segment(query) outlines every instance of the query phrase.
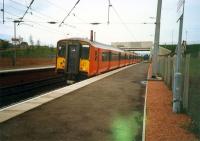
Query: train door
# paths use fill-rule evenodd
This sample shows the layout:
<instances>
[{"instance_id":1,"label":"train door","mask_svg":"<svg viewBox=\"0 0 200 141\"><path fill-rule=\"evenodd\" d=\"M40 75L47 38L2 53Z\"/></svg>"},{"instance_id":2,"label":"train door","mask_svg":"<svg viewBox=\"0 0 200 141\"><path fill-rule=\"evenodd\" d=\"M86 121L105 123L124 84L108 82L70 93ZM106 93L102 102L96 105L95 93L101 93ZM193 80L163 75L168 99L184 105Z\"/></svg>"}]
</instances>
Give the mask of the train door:
<instances>
[{"instance_id":1,"label":"train door","mask_svg":"<svg viewBox=\"0 0 200 141\"><path fill-rule=\"evenodd\" d=\"M92 46L90 48L90 60L89 58L90 62L90 75L96 75L98 72L99 62L99 60L98 56L99 56L98 52L98 48L96 48Z\"/></svg>"},{"instance_id":2,"label":"train door","mask_svg":"<svg viewBox=\"0 0 200 141\"><path fill-rule=\"evenodd\" d=\"M121 59L121 53L119 51L118 58L118 67L120 67Z\"/></svg>"},{"instance_id":3,"label":"train door","mask_svg":"<svg viewBox=\"0 0 200 141\"><path fill-rule=\"evenodd\" d=\"M95 73L98 73L99 67L99 49L95 49L95 69L96 67L95 71L96 69Z\"/></svg>"},{"instance_id":4,"label":"train door","mask_svg":"<svg viewBox=\"0 0 200 141\"><path fill-rule=\"evenodd\" d=\"M79 71L80 55L80 46L81 48L80 44L71 44L73 45L68 45L68 57L67 61L68 59L67 63L68 62L67 66L68 70L67 72L71 74L77 74Z\"/></svg>"},{"instance_id":5,"label":"train door","mask_svg":"<svg viewBox=\"0 0 200 141\"><path fill-rule=\"evenodd\" d=\"M112 68L112 52L110 50L108 53L108 70Z\"/></svg>"}]
</instances>

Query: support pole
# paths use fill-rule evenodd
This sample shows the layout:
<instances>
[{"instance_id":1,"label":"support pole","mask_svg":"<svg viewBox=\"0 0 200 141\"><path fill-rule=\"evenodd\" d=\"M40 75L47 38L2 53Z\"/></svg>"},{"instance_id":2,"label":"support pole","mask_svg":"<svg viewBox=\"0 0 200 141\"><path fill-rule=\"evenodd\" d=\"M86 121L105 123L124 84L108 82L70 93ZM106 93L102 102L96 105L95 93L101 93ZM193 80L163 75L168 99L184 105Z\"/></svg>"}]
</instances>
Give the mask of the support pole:
<instances>
[{"instance_id":1,"label":"support pole","mask_svg":"<svg viewBox=\"0 0 200 141\"><path fill-rule=\"evenodd\" d=\"M3 1L3 8L1 9L3 17L3 25L5 21L4 15L5 11L4 8L5 10L4 5L4 0Z\"/></svg>"},{"instance_id":2,"label":"support pole","mask_svg":"<svg viewBox=\"0 0 200 141\"><path fill-rule=\"evenodd\" d=\"M176 60L175 69L174 78L173 101L173 112L180 113L181 111L181 106L182 102L181 93L182 93L181 88L182 79L181 66L181 56L182 52L181 47L182 38L183 22L184 12L184 8L185 0L179 0L178 5L178 12L177 10L178 14L180 11L180 15L178 20L179 22L179 31L178 44L176 50Z\"/></svg>"},{"instance_id":3,"label":"support pole","mask_svg":"<svg viewBox=\"0 0 200 141\"><path fill-rule=\"evenodd\" d=\"M174 77L174 88L173 92L174 90L173 99L173 112L179 113L181 110L181 85L182 81L181 64L181 46L182 38L183 22L183 13L181 17L180 16L179 26L179 30L178 45L176 51L177 51L176 60L175 72Z\"/></svg>"},{"instance_id":4,"label":"support pole","mask_svg":"<svg viewBox=\"0 0 200 141\"><path fill-rule=\"evenodd\" d=\"M156 78L157 76L157 68L158 70L157 65L158 67L157 59L159 50L159 46L160 30L160 22L161 14L162 0L158 0L157 10L156 23L155 31L154 44L153 54L152 67L153 67L152 70L152 78Z\"/></svg>"},{"instance_id":5,"label":"support pole","mask_svg":"<svg viewBox=\"0 0 200 141\"><path fill-rule=\"evenodd\" d=\"M90 41L92 41L93 43L94 39L94 33L92 29L90 32Z\"/></svg>"},{"instance_id":6,"label":"support pole","mask_svg":"<svg viewBox=\"0 0 200 141\"><path fill-rule=\"evenodd\" d=\"M13 61L13 66L16 66L16 21L14 21L14 48Z\"/></svg>"}]
</instances>

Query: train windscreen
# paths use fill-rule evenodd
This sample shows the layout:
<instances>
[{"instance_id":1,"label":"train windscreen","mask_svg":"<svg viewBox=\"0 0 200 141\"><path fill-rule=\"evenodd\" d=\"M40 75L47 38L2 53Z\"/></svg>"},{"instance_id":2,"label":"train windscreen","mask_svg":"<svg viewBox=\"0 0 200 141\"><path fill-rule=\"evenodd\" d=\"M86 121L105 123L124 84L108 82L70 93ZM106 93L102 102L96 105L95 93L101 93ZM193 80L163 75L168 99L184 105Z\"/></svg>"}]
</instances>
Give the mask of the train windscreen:
<instances>
[{"instance_id":1,"label":"train windscreen","mask_svg":"<svg viewBox=\"0 0 200 141\"><path fill-rule=\"evenodd\" d=\"M65 57L66 52L65 49L66 49L65 45L61 45L59 46L58 47L58 56L63 57Z\"/></svg>"},{"instance_id":2,"label":"train windscreen","mask_svg":"<svg viewBox=\"0 0 200 141\"><path fill-rule=\"evenodd\" d=\"M89 59L89 45L82 45L81 54L81 59Z\"/></svg>"}]
</instances>

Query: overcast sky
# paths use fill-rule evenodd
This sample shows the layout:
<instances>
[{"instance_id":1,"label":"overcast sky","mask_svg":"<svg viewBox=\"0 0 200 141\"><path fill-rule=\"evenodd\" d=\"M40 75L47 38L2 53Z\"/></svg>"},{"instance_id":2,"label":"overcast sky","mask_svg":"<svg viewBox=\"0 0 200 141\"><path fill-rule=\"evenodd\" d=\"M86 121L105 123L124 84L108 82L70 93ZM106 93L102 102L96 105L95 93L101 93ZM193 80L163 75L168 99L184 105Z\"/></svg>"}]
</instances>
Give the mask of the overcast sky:
<instances>
[{"instance_id":1,"label":"overcast sky","mask_svg":"<svg viewBox=\"0 0 200 141\"><path fill-rule=\"evenodd\" d=\"M58 27L60 23L69 12L78 0L35 0L23 20L24 22L17 27L17 37L21 36L25 41L29 42L29 36L32 35L34 42L40 40L42 44L51 44L55 45L58 40L69 37L82 37L86 38L89 37L90 30L93 29L96 33L96 40L100 42L109 44L116 41L153 41L155 29L155 21L157 4L157 0L110 0L112 7L110 7L110 24L107 24L108 18L108 0L81 0L61 27ZM176 9L177 7L177 0L163 0L161 20L161 32L160 43L176 43L178 39L178 26ZM183 39L186 39L186 33L188 42L196 42L200 43L200 0L186 0L185 7ZM2 11L1 13L0 34L0 38L10 40L13 36L13 20L16 20L23 15L31 1L32 0L5 0L5 23L2 25ZM46 23L50 21L54 21L59 23L53 25ZM102 23L98 25L92 25L90 24L95 22ZM0 4L2 8L2 0Z\"/></svg>"}]
</instances>

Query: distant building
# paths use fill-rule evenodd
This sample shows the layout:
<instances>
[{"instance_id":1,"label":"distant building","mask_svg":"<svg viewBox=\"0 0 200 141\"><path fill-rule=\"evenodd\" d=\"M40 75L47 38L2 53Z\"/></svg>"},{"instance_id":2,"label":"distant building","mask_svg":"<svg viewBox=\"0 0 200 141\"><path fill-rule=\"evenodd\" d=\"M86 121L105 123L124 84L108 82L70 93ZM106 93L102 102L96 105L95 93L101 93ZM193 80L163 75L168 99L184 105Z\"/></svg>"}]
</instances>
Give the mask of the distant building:
<instances>
[{"instance_id":1,"label":"distant building","mask_svg":"<svg viewBox=\"0 0 200 141\"><path fill-rule=\"evenodd\" d=\"M143 41L141 42L113 42L110 44L114 47L129 51L150 51L153 45L153 42L151 41Z\"/></svg>"},{"instance_id":2,"label":"distant building","mask_svg":"<svg viewBox=\"0 0 200 141\"><path fill-rule=\"evenodd\" d=\"M28 48L29 46L27 42L21 42L20 45L21 48Z\"/></svg>"}]
</instances>

